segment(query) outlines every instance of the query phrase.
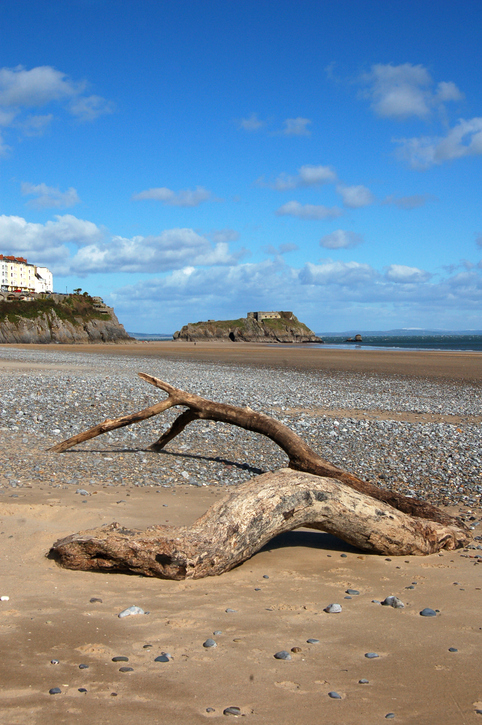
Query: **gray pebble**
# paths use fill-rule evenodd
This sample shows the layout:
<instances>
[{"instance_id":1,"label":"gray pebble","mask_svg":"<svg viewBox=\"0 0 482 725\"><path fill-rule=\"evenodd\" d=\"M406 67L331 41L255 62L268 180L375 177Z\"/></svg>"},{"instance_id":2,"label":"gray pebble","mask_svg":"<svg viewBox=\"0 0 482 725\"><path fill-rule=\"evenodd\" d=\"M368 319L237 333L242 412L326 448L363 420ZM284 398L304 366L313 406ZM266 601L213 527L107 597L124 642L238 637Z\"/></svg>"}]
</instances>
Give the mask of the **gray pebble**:
<instances>
[{"instance_id":1,"label":"gray pebble","mask_svg":"<svg viewBox=\"0 0 482 725\"><path fill-rule=\"evenodd\" d=\"M84 489L79 489L81 488L77 489L75 493L84 496L89 496L90 494L89 492Z\"/></svg>"},{"instance_id":2,"label":"gray pebble","mask_svg":"<svg viewBox=\"0 0 482 725\"><path fill-rule=\"evenodd\" d=\"M97 597L93 597L89 600L90 602L91 603L102 603L102 599Z\"/></svg>"},{"instance_id":3,"label":"gray pebble","mask_svg":"<svg viewBox=\"0 0 482 725\"><path fill-rule=\"evenodd\" d=\"M447 650L450 652L458 652L458 649L453 647L451 647Z\"/></svg>"},{"instance_id":4,"label":"gray pebble","mask_svg":"<svg viewBox=\"0 0 482 725\"><path fill-rule=\"evenodd\" d=\"M385 719L391 719L395 718L395 714L391 712L385 715Z\"/></svg>"},{"instance_id":5,"label":"gray pebble","mask_svg":"<svg viewBox=\"0 0 482 725\"><path fill-rule=\"evenodd\" d=\"M87 689L82 687L77 689L79 690L78 691L82 693L86 693L87 691Z\"/></svg>"},{"instance_id":6,"label":"gray pebble","mask_svg":"<svg viewBox=\"0 0 482 725\"><path fill-rule=\"evenodd\" d=\"M126 656L116 656L112 658L112 662L128 662L129 660L130 659Z\"/></svg>"},{"instance_id":7,"label":"gray pebble","mask_svg":"<svg viewBox=\"0 0 482 725\"><path fill-rule=\"evenodd\" d=\"M333 603L324 608L324 611L328 613L339 613L343 610L342 609L341 605L337 603Z\"/></svg>"},{"instance_id":8,"label":"gray pebble","mask_svg":"<svg viewBox=\"0 0 482 725\"><path fill-rule=\"evenodd\" d=\"M207 713L215 712L215 708L209 707L205 709Z\"/></svg>"},{"instance_id":9,"label":"gray pebble","mask_svg":"<svg viewBox=\"0 0 482 725\"><path fill-rule=\"evenodd\" d=\"M361 593L357 590L353 589L347 589L346 592L346 594L354 596L358 595Z\"/></svg>"},{"instance_id":10,"label":"gray pebble","mask_svg":"<svg viewBox=\"0 0 482 725\"><path fill-rule=\"evenodd\" d=\"M214 636L222 635L222 631L220 630L215 630L213 633Z\"/></svg>"},{"instance_id":11,"label":"gray pebble","mask_svg":"<svg viewBox=\"0 0 482 725\"><path fill-rule=\"evenodd\" d=\"M156 657L154 661L157 662L169 662L169 658L167 654L162 654L157 657Z\"/></svg>"},{"instance_id":12,"label":"gray pebble","mask_svg":"<svg viewBox=\"0 0 482 725\"><path fill-rule=\"evenodd\" d=\"M307 643L312 644L319 644L320 640L315 638L309 638L307 641Z\"/></svg>"},{"instance_id":13,"label":"gray pebble","mask_svg":"<svg viewBox=\"0 0 482 725\"><path fill-rule=\"evenodd\" d=\"M217 647L217 643L211 638L209 638L203 643L203 647L208 648L212 648Z\"/></svg>"},{"instance_id":14,"label":"gray pebble","mask_svg":"<svg viewBox=\"0 0 482 725\"><path fill-rule=\"evenodd\" d=\"M360 685L361 684L369 684L369 681L367 679L363 678L358 681Z\"/></svg>"},{"instance_id":15,"label":"gray pebble","mask_svg":"<svg viewBox=\"0 0 482 725\"><path fill-rule=\"evenodd\" d=\"M274 658L284 660L291 660L292 658L290 653L284 650L283 650L274 654Z\"/></svg>"},{"instance_id":16,"label":"gray pebble","mask_svg":"<svg viewBox=\"0 0 482 725\"><path fill-rule=\"evenodd\" d=\"M224 611L227 613L233 613L237 611L237 610L229 608L228 608Z\"/></svg>"},{"instance_id":17,"label":"gray pebble","mask_svg":"<svg viewBox=\"0 0 482 725\"><path fill-rule=\"evenodd\" d=\"M420 615L426 617L434 617L436 616L436 612L433 609L429 608L424 608L421 612L420 610Z\"/></svg>"},{"instance_id":18,"label":"gray pebble","mask_svg":"<svg viewBox=\"0 0 482 725\"><path fill-rule=\"evenodd\" d=\"M377 658L380 656L376 653L372 652L369 652L365 654L365 656L366 658L371 659Z\"/></svg>"},{"instance_id":19,"label":"gray pebble","mask_svg":"<svg viewBox=\"0 0 482 725\"><path fill-rule=\"evenodd\" d=\"M119 667L119 672L120 672L124 673L134 671L132 667L128 666L124 666L120 668Z\"/></svg>"},{"instance_id":20,"label":"gray pebble","mask_svg":"<svg viewBox=\"0 0 482 725\"><path fill-rule=\"evenodd\" d=\"M269 579L269 575L263 575L263 579Z\"/></svg>"},{"instance_id":21,"label":"gray pebble","mask_svg":"<svg viewBox=\"0 0 482 725\"><path fill-rule=\"evenodd\" d=\"M86 664L80 664L79 667L79 669L87 669L90 667Z\"/></svg>"},{"instance_id":22,"label":"gray pebble","mask_svg":"<svg viewBox=\"0 0 482 725\"><path fill-rule=\"evenodd\" d=\"M333 699L342 699L341 695L335 691L330 691L328 694L329 697Z\"/></svg>"},{"instance_id":23,"label":"gray pebble","mask_svg":"<svg viewBox=\"0 0 482 725\"><path fill-rule=\"evenodd\" d=\"M388 596L380 603L384 606L389 606L393 608L404 608L405 605L403 603L398 597L394 596Z\"/></svg>"},{"instance_id":24,"label":"gray pebble","mask_svg":"<svg viewBox=\"0 0 482 725\"><path fill-rule=\"evenodd\" d=\"M55 665L59 664L59 660L55 659L52 659L50 662L50 664Z\"/></svg>"},{"instance_id":25,"label":"gray pebble","mask_svg":"<svg viewBox=\"0 0 482 725\"><path fill-rule=\"evenodd\" d=\"M55 694L59 694L61 693L61 689L58 687L54 687L49 690L49 694L53 695Z\"/></svg>"},{"instance_id":26,"label":"gray pebble","mask_svg":"<svg viewBox=\"0 0 482 725\"><path fill-rule=\"evenodd\" d=\"M225 709L224 708L223 714L226 715L233 715L237 716L241 714L241 711L239 707L229 707Z\"/></svg>"}]
</instances>

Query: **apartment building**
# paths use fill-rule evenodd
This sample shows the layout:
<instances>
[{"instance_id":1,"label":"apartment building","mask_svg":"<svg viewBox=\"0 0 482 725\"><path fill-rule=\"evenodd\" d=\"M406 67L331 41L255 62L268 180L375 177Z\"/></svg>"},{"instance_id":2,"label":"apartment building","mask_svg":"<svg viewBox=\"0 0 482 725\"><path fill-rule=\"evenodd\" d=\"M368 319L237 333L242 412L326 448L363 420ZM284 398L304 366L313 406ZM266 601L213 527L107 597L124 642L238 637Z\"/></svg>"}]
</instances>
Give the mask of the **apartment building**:
<instances>
[{"instance_id":1,"label":"apartment building","mask_svg":"<svg viewBox=\"0 0 482 725\"><path fill-rule=\"evenodd\" d=\"M30 264L23 257L5 256L0 253L0 290L6 292L13 292L17 290L24 292L53 292L53 278L52 274L48 268Z\"/></svg>"}]
</instances>

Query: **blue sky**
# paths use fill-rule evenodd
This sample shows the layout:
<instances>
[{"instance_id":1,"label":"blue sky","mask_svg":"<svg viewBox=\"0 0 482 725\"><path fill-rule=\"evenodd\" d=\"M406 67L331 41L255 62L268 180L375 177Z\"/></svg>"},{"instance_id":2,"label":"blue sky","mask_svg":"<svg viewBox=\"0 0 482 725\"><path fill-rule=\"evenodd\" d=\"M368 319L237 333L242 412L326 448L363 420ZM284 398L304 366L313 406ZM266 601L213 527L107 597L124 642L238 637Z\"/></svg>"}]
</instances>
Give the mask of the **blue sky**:
<instances>
[{"instance_id":1,"label":"blue sky","mask_svg":"<svg viewBox=\"0 0 482 725\"><path fill-rule=\"evenodd\" d=\"M53 271L56 291L80 287L112 303L122 323L131 331L172 332L189 321L238 318L250 310L290 309L314 330L427 328L482 329L482 113L481 52L482 2L460 2L324 0L134 0L3 0L0 9L0 253L20 255Z\"/></svg>"}]
</instances>

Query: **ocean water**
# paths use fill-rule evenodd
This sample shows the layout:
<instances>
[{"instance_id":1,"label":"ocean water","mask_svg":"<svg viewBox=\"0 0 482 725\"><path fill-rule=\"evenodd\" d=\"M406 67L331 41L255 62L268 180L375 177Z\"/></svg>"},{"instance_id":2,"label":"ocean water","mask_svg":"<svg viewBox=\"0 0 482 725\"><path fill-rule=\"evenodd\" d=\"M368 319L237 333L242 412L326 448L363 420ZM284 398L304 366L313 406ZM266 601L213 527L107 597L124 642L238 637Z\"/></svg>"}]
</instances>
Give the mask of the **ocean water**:
<instances>
[{"instance_id":1,"label":"ocean water","mask_svg":"<svg viewBox=\"0 0 482 725\"><path fill-rule=\"evenodd\" d=\"M323 335L324 345L318 347L329 347L341 349L349 349L353 348L360 349L387 349L421 351L425 350L450 351L471 351L482 352L482 335L411 335L363 336L362 343L345 343L346 338Z\"/></svg>"}]
</instances>

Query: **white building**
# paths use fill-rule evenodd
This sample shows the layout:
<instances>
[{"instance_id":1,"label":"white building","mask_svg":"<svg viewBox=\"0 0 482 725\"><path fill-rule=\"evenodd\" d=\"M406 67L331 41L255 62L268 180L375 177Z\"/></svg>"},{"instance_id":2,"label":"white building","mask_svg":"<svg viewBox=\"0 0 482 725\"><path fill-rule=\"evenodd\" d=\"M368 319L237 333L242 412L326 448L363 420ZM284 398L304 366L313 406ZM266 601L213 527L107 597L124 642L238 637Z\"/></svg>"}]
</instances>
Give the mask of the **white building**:
<instances>
[{"instance_id":1,"label":"white building","mask_svg":"<svg viewBox=\"0 0 482 725\"><path fill-rule=\"evenodd\" d=\"M17 290L24 292L53 292L53 277L51 272L45 267L40 267L28 263L26 259L22 257L6 256L0 253L0 287L2 292L14 292Z\"/></svg>"}]
</instances>

